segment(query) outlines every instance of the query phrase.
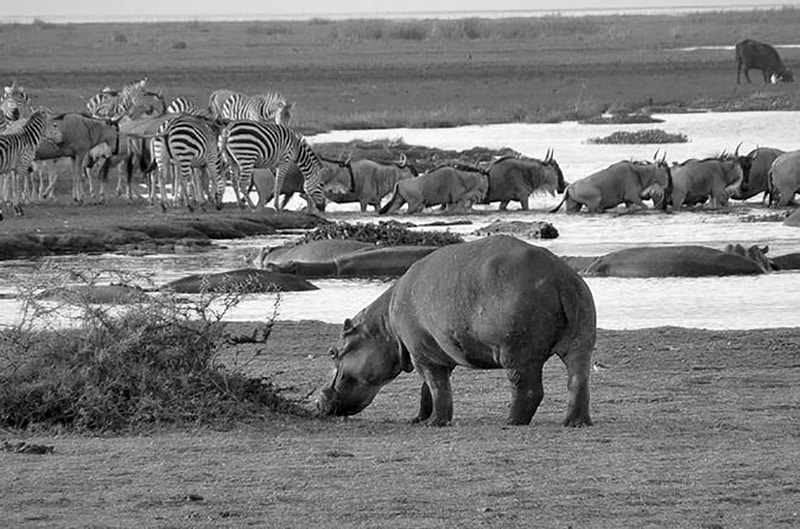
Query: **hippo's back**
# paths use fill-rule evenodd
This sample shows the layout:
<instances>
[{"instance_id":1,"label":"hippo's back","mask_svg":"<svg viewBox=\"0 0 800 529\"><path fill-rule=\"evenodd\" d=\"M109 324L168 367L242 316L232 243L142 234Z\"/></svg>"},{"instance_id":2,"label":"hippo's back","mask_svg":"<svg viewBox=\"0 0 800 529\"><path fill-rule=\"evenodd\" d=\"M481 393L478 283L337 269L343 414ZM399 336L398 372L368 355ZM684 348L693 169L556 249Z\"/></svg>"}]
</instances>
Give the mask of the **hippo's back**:
<instances>
[{"instance_id":1,"label":"hippo's back","mask_svg":"<svg viewBox=\"0 0 800 529\"><path fill-rule=\"evenodd\" d=\"M406 344L434 339L452 356L458 356L458 349L471 352L471 359L456 358L456 363L481 367L499 367L505 363L496 356L508 350L521 355L535 354L547 356L566 334L585 345L594 343L596 320L594 301L587 285L576 272L547 249L536 247L508 235L495 235L476 241L447 246L434 252L416 263L396 283L389 310L392 325ZM484 351L477 359L475 351Z\"/></svg>"}]
</instances>

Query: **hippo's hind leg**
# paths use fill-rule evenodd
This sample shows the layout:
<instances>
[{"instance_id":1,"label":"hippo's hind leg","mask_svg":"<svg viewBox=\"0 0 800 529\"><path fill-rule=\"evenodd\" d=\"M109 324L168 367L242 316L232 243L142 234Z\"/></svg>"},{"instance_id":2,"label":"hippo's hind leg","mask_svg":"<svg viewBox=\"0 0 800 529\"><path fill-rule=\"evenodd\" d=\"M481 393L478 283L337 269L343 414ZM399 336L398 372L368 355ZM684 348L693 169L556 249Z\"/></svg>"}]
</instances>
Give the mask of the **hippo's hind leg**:
<instances>
[{"instance_id":1,"label":"hippo's hind leg","mask_svg":"<svg viewBox=\"0 0 800 529\"><path fill-rule=\"evenodd\" d=\"M512 399L506 424L515 425L526 425L530 423L544 396L542 380L542 362L520 368L512 368L507 370L507 376L512 386Z\"/></svg>"},{"instance_id":2,"label":"hippo's hind leg","mask_svg":"<svg viewBox=\"0 0 800 529\"><path fill-rule=\"evenodd\" d=\"M564 355L559 355L567 368L568 384L568 404L567 415L562 426L592 426L589 410L589 382L591 358L591 346L588 354L578 349L574 348Z\"/></svg>"}]
</instances>

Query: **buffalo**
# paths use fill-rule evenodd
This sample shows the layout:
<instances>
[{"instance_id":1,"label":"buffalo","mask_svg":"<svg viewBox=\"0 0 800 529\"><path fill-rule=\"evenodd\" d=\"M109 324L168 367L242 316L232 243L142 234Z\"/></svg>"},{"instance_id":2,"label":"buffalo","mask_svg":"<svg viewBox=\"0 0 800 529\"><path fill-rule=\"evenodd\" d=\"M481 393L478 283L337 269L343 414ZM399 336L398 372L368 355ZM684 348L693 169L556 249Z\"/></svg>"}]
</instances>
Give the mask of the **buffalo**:
<instances>
[{"instance_id":1,"label":"buffalo","mask_svg":"<svg viewBox=\"0 0 800 529\"><path fill-rule=\"evenodd\" d=\"M737 69L737 84L740 84L741 75L743 71L746 79L750 84L749 69L762 70L764 83L793 82L792 72L786 68L777 51L773 46L750 39L746 39L736 44L735 50Z\"/></svg>"}]
</instances>

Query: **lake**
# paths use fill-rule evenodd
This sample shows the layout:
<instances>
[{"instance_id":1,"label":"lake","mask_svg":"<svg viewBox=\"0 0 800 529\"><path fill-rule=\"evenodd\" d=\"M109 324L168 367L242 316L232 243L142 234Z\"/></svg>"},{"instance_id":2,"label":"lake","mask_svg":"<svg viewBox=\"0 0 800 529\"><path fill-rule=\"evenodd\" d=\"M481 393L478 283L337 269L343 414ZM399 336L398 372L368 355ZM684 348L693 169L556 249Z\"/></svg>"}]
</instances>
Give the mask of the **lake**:
<instances>
[{"instance_id":1,"label":"lake","mask_svg":"<svg viewBox=\"0 0 800 529\"><path fill-rule=\"evenodd\" d=\"M575 181L624 158L651 159L658 148L671 161L716 155L723 150L733 151L740 143L743 153L759 145L793 150L799 147L793 141L800 112L700 113L658 116L664 123L638 125L520 124L463 127L446 129L403 129L333 132L307 138L311 142L387 139L402 139L405 143L460 150L478 146L497 148L507 146L533 157L542 158L551 147L568 181ZM704 210L664 214L653 212L632 214L606 213L601 215L548 213L559 201L559 196L533 196L532 211L497 212L497 204L477 207L475 214L454 216L429 213L418 216L377 217L374 213L360 214L357 204L331 205L331 219L352 222L375 222L389 218L423 224L438 220L467 221L471 224L426 229L449 229L474 239L473 232L497 219L551 222L561 235L550 241L529 240L560 255L596 255L631 246L699 244L721 249L728 243L769 245L771 255L800 251L800 230L775 222L743 222L753 217L774 215L776 211L760 204L757 197L720 212ZM783 272L751 277L641 279L587 278L598 308L598 327L610 329L633 329L668 325L715 329L739 329L796 326L800 321L800 272ZM246 257L263 245L280 245L287 236L218 242L214 250L201 254L143 256L139 257L115 255L53 258L62 266L88 265L96 268L134 271L147 274L157 285L193 273L222 271L244 266ZM390 283L372 280L316 280L319 291L281 294L278 320L314 319L337 323L353 315L387 289ZM604 136L618 130L637 130L655 128L687 135L689 143L657 145L601 145L586 143L589 138ZM227 318L241 320L264 319L271 311L276 295L250 295ZM36 265L28 261L0 262L0 294L13 295L18 279L32 273ZM14 299L0 299L0 323L14 323L20 306ZM290 204L301 207L305 202L296 199Z\"/></svg>"}]
</instances>

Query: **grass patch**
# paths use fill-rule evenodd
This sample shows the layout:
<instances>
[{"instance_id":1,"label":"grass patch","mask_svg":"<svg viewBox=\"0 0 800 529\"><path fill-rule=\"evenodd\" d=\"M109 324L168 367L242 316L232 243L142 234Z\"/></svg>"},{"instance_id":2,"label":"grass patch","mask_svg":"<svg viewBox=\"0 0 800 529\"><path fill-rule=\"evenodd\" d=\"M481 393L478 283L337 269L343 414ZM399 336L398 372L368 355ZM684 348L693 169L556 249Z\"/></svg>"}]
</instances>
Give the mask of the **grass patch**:
<instances>
[{"instance_id":1,"label":"grass patch","mask_svg":"<svg viewBox=\"0 0 800 529\"><path fill-rule=\"evenodd\" d=\"M588 142L594 144L654 144L677 143L684 143L688 142L688 137L681 133L675 134L666 132L660 129L650 129L638 131L617 131L606 137L589 138Z\"/></svg>"},{"instance_id":2,"label":"grass patch","mask_svg":"<svg viewBox=\"0 0 800 529\"><path fill-rule=\"evenodd\" d=\"M237 423L263 420L269 411L302 414L302 407L283 398L268 379L245 376L242 369L265 351L263 346L249 351L246 359L233 352L233 360L228 360L232 347L241 342L266 343L279 305L251 337L235 337L221 319L245 297L241 294L202 294L194 299L162 294L135 296L125 305L97 305L91 297L92 288L110 276L134 292L145 279L134 275L85 269L63 270L46 264L19 287L22 309L20 323L0 330L0 426L21 429L60 429L79 432L131 432L163 425L203 425L223 429ZM48 292L47 301L40 297L42 291ZM225 352L225 365L219 358Z\"/></svg>"}]
</instances>

